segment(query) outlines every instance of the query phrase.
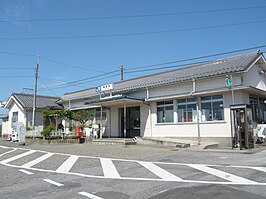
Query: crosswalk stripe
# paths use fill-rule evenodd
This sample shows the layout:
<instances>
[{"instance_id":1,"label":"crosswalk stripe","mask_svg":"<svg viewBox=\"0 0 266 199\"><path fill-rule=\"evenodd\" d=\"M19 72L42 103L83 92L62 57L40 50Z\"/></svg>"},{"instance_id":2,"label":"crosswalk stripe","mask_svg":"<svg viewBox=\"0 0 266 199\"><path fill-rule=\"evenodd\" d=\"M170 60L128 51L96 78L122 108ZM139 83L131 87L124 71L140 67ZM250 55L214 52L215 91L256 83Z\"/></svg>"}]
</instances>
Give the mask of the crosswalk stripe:
<instances>
[{"instance_id":1,"label":"crosswalk stripe","mask_svg":"<svg viewBox=\"0 0 266 199\"><path fill-rule=\"evenodd\" d=\"M47 159L53 155L53 153L49 153L45 154L43 156L39 157L38 158L31 161L23 165L22 166L22 167L27 168L29 168L45 160L46 159Z\"/></svg>"},{"instance_id":2,"label":"crosswalk stripe","mask_svg":"<svg viewBox=\"0 0 266 199\"><path fill-rule=\"evenodd\" d=\"M35 150L32 150L28 151L19 155L11 157L11 158L6 159L0 162L3 164L6 164L10 162L18 159L26 156L31 154L35 152Z\"/></svg>"},{"instance_id":3,"label":"crosswalk stripe","mask_svg":"<svg viewBox=\"0 0 266 199\"><path fill-rule=\"evenodd\" d=\"M100 158L101 164L103 171L105 177L114 178L121 178L120 175L116 169L116 168L111 159L105 158Z\"/></svg>"},{"instance_id":4,"label":"crosswalk stripe","mask_svg":"<svg viewBox=\"0 0 266 199\"><path fill-rule=\"evenodd\" d=\"M166 180L175 181L181 181L184 180L180 178L167 171L156 165L150 162L145 162L139 161L138 163L146 168L159 177Z\"/></svg>"},{"instance_id":5,"label":"crosswalk stripe","mask_svg":"<svg viewBox=\"0 0 266 199\"><path fill-rule=\"evenodd\" d=\"M58 167L56 171L59 172L66 172L70 171L70 170L76 162L77 161L79 157L75 155L71 155L62 165Z\"/></svg>"},{"instance_id":6,"label":"crosswalk stripe","mask_svg":"<svg viewBox=\"0 0 266 199\"><path fill-rule=\"evenodd\" d=\"M0 153L0 157L4 156L5 155L13 152L17 150L15 147L13 150L8 151L1 154Z\"/></svg>"},{"instance_id":7,"label":"crosswalk stripe","mask_svg":"<svg viewBox=\"0 0 266 199\"><path fill-rule=\"evenodd\" d=\"M266 167L249 167L252 169L259 171L266 172Z\"/></svg>"},{"instance_id":8,"label":"crosswalk stripe","mask_svg":"<svg viewBox=\"0 0 266 199\"><path fill-rule=\"evenodd\" d=\"M79 194L89 198L92 199L104 199L102 198L97 196L86 192L79 192Z\"/></svg>"},{"instance_id":9,"label":"crosswalk stripe","mask_svg":"<svg viewBox=\"0 0 266 199\"><path fill-rule=\"evenodd\" d=\"M257 183L257 182L241 177L225 172L212 168L208 167L204 165L200 165L188 164L188 166L193 168L218 177L235 183L248 183L250 184L255 183L253 184Z\"/></svg>"},{"instance_id":10,"label":"crosswalk stripe","mask_svg":"<svg viewBox=\"0 0 266 199\"><path fill-rule=\"evenodd\" d=\"M18 170L28 175L33 175L33 173L29 171L22 169Z\"/></svg>"},{"instance_id":11,"label":"crosswalk stripe","mask_svg":"<svg viewBox=\"0 0 266 199\"><path fill-rule=\"evenodd\" d=\"M64 186L63 184L59 183L49 179L43 179L44 181L59 187Z\"/></svg>"}]
</instances>

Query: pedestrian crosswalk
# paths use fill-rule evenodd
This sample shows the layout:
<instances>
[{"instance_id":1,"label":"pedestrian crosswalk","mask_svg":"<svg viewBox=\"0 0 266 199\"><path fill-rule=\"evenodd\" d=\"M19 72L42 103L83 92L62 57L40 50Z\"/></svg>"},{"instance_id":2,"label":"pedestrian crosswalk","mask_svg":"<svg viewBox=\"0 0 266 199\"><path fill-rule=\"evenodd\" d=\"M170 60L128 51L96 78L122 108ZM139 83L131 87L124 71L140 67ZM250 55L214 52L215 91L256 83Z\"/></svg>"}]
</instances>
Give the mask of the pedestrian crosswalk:
<instances>
[{"instance_id":1,"label":"pedestrian crosswalk","mask_svg":"<svg viewBox=\"0 0 266 199\"><path fill-rule=\"evenodd\" d=\"M258 181L237 175L232 172L219 169L219 167L225 167L228 169L232 168L245 169L249 169L252 175L250 176L259 175L266 175L266 167L235 166L233 165L228 166L218 165L191 164L183 163L153 162L117 159L74 155L70 154L54 153L44 151L15 148L7 148L0 147L0 164L3 165L17 168L26 171L36 171L57 173L87 177L96 178L118 179L131 180L164 181L175 182L186 182L218 184L229 184L252 185L266 185L266 181ZM219 179L217 180L203 180L201 176L212 176ZM43 162L54 159L48 165ZM189 178L189 177L194 171L193 179ZM171 166L172 169L167 169L167 165ZM52 159L61 156L64 158ZM20 160L24 164L19 164ZM188 169L182 169L181 166ZM100 175L99 169L102 171ZM26 159L28 162L24 163Z\"/></svg>"}]
</instances>

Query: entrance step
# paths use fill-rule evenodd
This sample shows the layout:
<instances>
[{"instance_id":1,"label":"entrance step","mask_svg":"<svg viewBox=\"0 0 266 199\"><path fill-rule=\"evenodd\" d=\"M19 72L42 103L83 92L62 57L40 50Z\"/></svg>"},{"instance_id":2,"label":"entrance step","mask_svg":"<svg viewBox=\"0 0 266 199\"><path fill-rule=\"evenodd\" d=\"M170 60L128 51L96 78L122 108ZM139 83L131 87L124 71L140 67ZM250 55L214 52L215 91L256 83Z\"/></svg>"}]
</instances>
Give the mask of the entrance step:
<instances>
[{"instance_id":1,"label":"entrance step","mask_svg":"<svg viewBox=\"0 0 266 199\"><path fill-rule=\"evenodd\" d=\"M131 139L117 138L109 138L105 139L96 139L92 141L90 141L88 142L92 144L107 145L136 145L137 143L130 138Z\"/></svg>"}]
</instances>

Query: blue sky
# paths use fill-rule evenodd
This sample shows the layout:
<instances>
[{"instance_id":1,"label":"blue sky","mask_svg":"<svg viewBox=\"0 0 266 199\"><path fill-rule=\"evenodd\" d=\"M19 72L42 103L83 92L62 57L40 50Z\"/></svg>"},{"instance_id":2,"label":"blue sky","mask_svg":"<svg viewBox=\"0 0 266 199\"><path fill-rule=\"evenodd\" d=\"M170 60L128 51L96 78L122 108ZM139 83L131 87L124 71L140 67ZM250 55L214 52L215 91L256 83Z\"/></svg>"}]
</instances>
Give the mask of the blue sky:
<instances>
[{"instance_id":1,"label":"blue sky","mask_svg":"<svg viewBox=\"0 0 266 199\"><path fill-rule=\"evenodd\" d=\"M47 95L62 95L67 92L83 89L120 80L119 72L114 72L108 75L102 75L107 72L116 70L123 64L127 72L129 72L131 68L201 56L257 46L266 45L265 31L266 19L266 0L200 0L119 0L4 0L0 0L0 7L0 100L6 101L13 92L23 92L23 88L33 88L34 74L34 69L37 59L35 55L40 55L40 65L38 87L38 94ZM98 76L75 86L58 88L59 85L87 78ZM125 73L125 79L136 77L147 73L141 73ZM0 113L7 112L0 108Z\"/></svg>"}]
</instances>

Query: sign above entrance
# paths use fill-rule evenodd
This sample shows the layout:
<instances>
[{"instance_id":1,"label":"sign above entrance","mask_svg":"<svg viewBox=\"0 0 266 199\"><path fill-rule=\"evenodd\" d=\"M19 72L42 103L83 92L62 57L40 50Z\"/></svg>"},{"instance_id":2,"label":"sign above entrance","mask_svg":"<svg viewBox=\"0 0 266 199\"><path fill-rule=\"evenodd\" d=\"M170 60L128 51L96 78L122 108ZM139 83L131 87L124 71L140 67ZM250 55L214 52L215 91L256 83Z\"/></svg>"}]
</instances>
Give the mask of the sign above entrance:
<instances>
[{"instance_id":1,"label":"sign above entrance","mask_svg":"<svg viewBox=\"0 0 266 199\"><path fill-rule=\"evenodd\" d=\"M100 92L109 91L113 89L113 84L107 84L105 85L99 86L95 88L96 93L97 92Z\"/></svg>"}]
</instances>

